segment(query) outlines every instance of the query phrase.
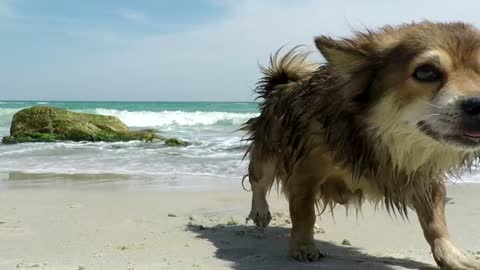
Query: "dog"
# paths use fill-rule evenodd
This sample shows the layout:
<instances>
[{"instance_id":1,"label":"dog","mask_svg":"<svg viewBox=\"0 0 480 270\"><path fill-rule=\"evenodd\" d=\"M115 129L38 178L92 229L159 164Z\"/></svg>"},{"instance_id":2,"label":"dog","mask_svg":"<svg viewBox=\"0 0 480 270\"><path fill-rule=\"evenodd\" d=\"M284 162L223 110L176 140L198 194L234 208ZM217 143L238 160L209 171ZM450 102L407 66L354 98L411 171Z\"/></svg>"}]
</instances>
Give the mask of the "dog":
<instances>
[{"instance_id":1,"label":"dog","mask_svg":"<svg viewBox=\"0 0 480 270\"><path fill-rule=\"evenodd\" d=\"M461 22L439 23L423 21L354 33L352 38L315 37L315 45L326 60L322 65L309 62L307 53L296 47L282 56L279 51L271 55L269 67L260 67L263 76L258 82L255 90L261 99L259 116L248 121L245 125L249 142L246 154L249 158L248 176L252 192L252 206L249 218L259 227L266 227L271 219L266 195L276 180L288 200L292 226L289 242L289 254L300 261L317 261L323 256L314 244L314 228L317 208L320 213L337 205L360 207L366 201L384 205L389 213L408 218L407 209L414 209L436 262L443 269L480 269L480 263L461 252L449 239L445 217L446 181L469 169L478 158L480 149L480 31L472 25Z\"/></svg>"}]
</instances>

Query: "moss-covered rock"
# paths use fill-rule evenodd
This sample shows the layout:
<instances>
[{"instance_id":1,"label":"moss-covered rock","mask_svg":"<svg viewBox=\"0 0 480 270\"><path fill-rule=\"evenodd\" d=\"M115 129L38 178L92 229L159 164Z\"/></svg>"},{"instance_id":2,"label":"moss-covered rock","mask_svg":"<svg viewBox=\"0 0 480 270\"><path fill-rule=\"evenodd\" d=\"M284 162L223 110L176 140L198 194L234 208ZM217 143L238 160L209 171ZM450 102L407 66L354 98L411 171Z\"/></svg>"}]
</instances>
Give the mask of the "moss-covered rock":
<instances>
[{"instance_id":1,"label":"moss-covered rock","mask_svg":"<svg viewBox=\"0 0 480 270\"><path fill-rule=\"evenodd\" d=\"M136 140L147 141L162 141L167 140L158 134L156 130L152 130L130 131L128 127L116 117L110 116L71 112L66 110L47 106L35 106L17 112L13 117L9 136L3 138L3 143L7 144L31 142L76 141L104 141L111 142Z\"/></svg>"},{"instance_id":2,"label":"moss-covered rock","mask_svg":"<svg viewBox=\"0 0 480 270\"><path fill-rule=\"evenodd\" d=\"M186 146L191 145L187 142L176 138L168 138L170 139L166 139L164 143L168 146Z\"/></svg>"}]
</instances>

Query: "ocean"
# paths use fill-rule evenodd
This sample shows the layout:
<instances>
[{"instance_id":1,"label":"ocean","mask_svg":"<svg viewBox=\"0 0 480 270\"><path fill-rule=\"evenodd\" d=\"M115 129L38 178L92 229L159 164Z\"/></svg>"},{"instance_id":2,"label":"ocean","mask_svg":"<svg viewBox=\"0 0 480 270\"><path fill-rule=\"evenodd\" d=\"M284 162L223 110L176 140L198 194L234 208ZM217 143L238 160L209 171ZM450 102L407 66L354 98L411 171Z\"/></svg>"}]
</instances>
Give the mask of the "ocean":
<instances>
[{"instance_id":1,"label":"ocean","mask_svg":"<svg viewBox=\"0 0 480 270\"><path fill-rule=\"evenodd\" d=\"M25 101L0 101L0 136L8 136L12 117L18 110L37 105L49 105L73 111L117 116L132 129L156 128L163 136L180 138L191 143L189 147L168 147L162 143L149 143L136 141L112 143L100 142L78 142L30 143L11 145L0 144L0 187L13 187L55 183L62 186L78 183L90 184L119 183L135 188L199 186L205 184L240 183L241 178L246 172L248 161L241 162L247 145L241 140L245 133L237 129L250 118L259 115L257 103L241 102L47 102ZM465 175L463 181L480 183L475 175Z\"/></svg>"},{"instance_id":2,"label":"ocean","mask_svg":"<svg viewBox=\"0 0 480 270\"><path fill-rule=\"evenodd\" d=\"M240 142L245 133L237 129L250 118L258 115L257 103L243 102L63 102L5 101L0 103L0 133L2 137L8 135L12 117L18 110L37 105L48 105L73 111L117 116L132 129L156 128L163 136L180 138L191 143L189 147L168 147L161 143L149 143L136 141L112 143L100 142L77 142L31 143L8 145L0 144L0 186L12 185L20 183L42 183L54 180L63 184L73 179L102 181L127 179L169 186L174 186L188 183L193 185L205 179L219 179L238 182L246 172L247 161L241 162L246 148L246 142Z\"/></svg>"}]
</instances>

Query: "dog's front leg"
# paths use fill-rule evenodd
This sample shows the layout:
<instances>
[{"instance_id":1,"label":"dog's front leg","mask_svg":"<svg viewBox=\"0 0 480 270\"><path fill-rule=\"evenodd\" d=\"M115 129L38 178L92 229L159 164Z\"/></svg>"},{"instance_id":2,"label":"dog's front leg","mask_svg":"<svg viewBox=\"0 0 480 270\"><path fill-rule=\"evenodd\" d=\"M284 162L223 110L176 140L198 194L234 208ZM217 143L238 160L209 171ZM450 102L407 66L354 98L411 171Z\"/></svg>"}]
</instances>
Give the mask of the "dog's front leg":
<instances>
[{"instance_id":1,"label":"dog's front leg","mask_svg":"<svg viewBox=\"0 0 480 270\"><path fill-rule=\"evenodd\" d=\"M413 201L414 207L416 211L426 239L431 247L434 258L438 265L443 269L480 270L480 262L476 261L472 258L466 256L457 248L453 245L449 239L445 215L445 209L446 189L444 183L434 183L431 188L431 192L424 196L418 196Z\"/></svg>"}]
</instances>

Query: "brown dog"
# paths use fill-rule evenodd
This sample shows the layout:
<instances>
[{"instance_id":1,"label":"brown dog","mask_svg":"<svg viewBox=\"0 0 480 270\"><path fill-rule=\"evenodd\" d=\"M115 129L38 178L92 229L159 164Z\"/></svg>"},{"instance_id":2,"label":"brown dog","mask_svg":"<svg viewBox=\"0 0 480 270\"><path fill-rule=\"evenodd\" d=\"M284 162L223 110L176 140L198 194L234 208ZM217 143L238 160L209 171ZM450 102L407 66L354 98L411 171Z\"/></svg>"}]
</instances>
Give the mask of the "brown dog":
<instances>
[{"instance_id":1,"label":"brown dog","mask_svg":"<svg viewBox=\"0 0 480 270\"><path fill-rule=\"evenodd\" d=\"M263 99L260 116L249 121L245 128L249 131L251 143L248 150L250 161L248 174L253 193L252 208L249 218L259 227L267 226L271 218L265 195L277 178L289 201L292 228L290 240L290 254L298 260L315 262L322 256L314 244L313 229L316 217L315 206L324 209L338 204L359 206L366 200L383 203L388 211L405 216L409 207L416 211L435 260L442 269L480 269L480 263L466 256L450 242L445 219L444 208L446 195L445 184L448 177L470 167L480 151L480 31L465 23L439 23L423 22L395 27L388 26L375 32L357 33L350 39L334 39L322 36L315 39L316 45L327 61L323 66L306 62L307 54L298 52L298 47L282 57L272 55L270 66L262 69L264 76L258 84L257 92Z\"/></svg>"}]
</instances>

